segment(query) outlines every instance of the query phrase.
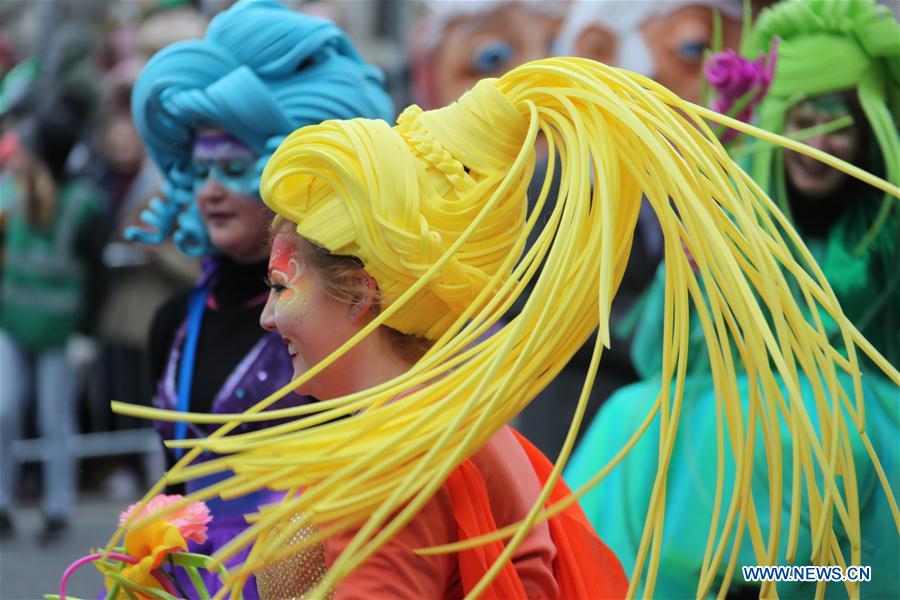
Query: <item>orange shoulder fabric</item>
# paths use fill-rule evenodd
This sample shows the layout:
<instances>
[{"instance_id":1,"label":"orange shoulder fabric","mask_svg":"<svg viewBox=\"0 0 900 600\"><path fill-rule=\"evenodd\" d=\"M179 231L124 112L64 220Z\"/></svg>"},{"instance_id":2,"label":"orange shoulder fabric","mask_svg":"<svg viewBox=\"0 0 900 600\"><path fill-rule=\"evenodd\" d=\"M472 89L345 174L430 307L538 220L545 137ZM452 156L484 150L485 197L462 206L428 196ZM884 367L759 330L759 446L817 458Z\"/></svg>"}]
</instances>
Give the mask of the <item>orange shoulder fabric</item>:
<instances>
[{"instance_id":1,"label":"orange shoulder fabric","mask_svg":"<svg viewBox=\"0 0 900 600\"><path fill-rule=\"evenodd\" d=\"M628 582L625 572L616 556L599 538L590 525L577 502L549 521L550 533L558 553L553 564L561 598L623 598L627 592ZM469 539L495 531L496 527L484 479L478 467L470 460L466 460L453 471L446 482L461 540ZM504 549L505 545L501 540L458 552L461 585L465 594L469 593ZM527 597L522 582L512 563L507 561L499 575L487 589L482 598L499 599ZM541 484L545 484L552 469L552 463L522 435L513 431L526 454ZM550 495L548 506L572 494L561 478Z\"/></svg>"},{"instance_id":2,"label":"orange shoulder fabric","mask_svg":"<svg viewBox=\"0 0 900 600\"><path fill-rule=\"evenodd\" d=\"M554 567L562 598L624 598L628 588L628 579L619 560L594 531L580 506L576 503L549 520L551 535L558 552ZM512 431L524 449L542 486L546 483L554 465L518 431ZM548 506L569 496L571 492L563 480L559 479L548 500Z\"/></svg>"},{"instance_id":3,"label":"orange shoulder fabric","mask_svg":"<svg viewBox=\"0 0 900 600\"><path fill-rule=\"evenodd\" d=\"M472 461L467 459L452 472L445 483L450 494L454 517L457 523L461 540L470 539L497 530L493 516L485 483L480 471ZM466 596L479 581L505 548L505 544L500 540L458 552L461 585ZM524 598L526 594L521 580L511 562L507 561L502 570L485 592L482 598L491 599Z\"/></svg>"}]
</instances>

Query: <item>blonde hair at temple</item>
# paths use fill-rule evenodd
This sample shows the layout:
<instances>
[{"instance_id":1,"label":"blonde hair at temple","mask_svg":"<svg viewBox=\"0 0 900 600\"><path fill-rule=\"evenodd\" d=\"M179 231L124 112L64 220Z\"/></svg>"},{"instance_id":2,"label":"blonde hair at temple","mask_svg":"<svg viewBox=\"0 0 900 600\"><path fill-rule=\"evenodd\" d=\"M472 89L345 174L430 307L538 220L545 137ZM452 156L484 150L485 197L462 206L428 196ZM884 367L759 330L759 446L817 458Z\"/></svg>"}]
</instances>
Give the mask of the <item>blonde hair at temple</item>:
<instances>
[{"instance_id":1,"label":"blonde hair at temple","mask_svg":"<svg viewBox=\"0 0 900 600\"><path fill-rule=\"evenodd\" d=\"M286 541L302 527L318 526L304 547L352 527L360 529L312 595L332 588L413 517L456 467L523 409L597 330L591 366L559 460L527 519L492 536L508 540L506 549L471 595L478 597L535 523L562 509L613 469L653 419L660 419L661 457L630 590L652 595L664 524L666 475L685 390L690 306L697 308L721 409L718 461L730 453L737 468L731 505L723 506L721 480L697 593L705 596L724 560L733 568L736 552L725 558L730 543L748 535L761 566L794 559L801 501L792 502L785 557L778 509L767 529L760 526L749 490L753 467L763 461L769 480L771 506L783 504L782 472L789 467L795 499L805 480L815 564L860 564L859 502L848 430L859 430L900 529L900 517L886 477L867 435L859 350L899 385L900 375L847 320L824 276L796 232L760 187L730 159L705 121L722 123L777 145L810 155L900 198L899 188L830 156L684 101L646 77L584 59L556 58L524 64L498 79L484 80L452 106L428 112L409 106L393 128L376 120L331 121L301 129L285 140L266 166L261 187L263 199L279 215L297 224L297 233L334 253L359 257L382 291L382 313L328 358L244 414L207 415L114 404L115 412L153 419L224 424L209 438L168 443L190 450L147 495L149 499L165 485L224 471L234 474L183 501L237 496L265 486L288 492L284 501L252 515L253 525L216 554L221 561L255 541L247 562L232 574L234 592L254 570L286 553ZM546 511L543 507L571 450L603 350L610 342L609 310L627 262L639 208L644 199L653 206L666 241L666 304L662 384L656 402L632 440L587 485ZM382 324L435 341L429 352L402 376L364 392L300 407L262 412ZM535 165L535 142L540 133L548 140L550 161L539 198L529 212L525 191ZM256 432L223 437L242 422L291 417L291 421ZM749 413L743 414L736 385L738 360L750 379ZM817 419L813 420L800 400L800 378L807 378L816 396ZM776 433L782 419L791 432L794 454L785 458ZM500 328L501 318L530 284L531 291L520 313ZM840 325L841 345L832 347L822 325L826 317ZM482 538L419 552L448 552L486 541ZM842 556L835 531L851 539L851 556ZM191 466L201 451L220 453L220 458ZM852 376L853 390L841 389L838 372ZM548 195L556 172L560 182L555 205ZM761 436L766 455L753 451ZM683 244L697 265L693 271Z\"/></svg>"}]
</instances>

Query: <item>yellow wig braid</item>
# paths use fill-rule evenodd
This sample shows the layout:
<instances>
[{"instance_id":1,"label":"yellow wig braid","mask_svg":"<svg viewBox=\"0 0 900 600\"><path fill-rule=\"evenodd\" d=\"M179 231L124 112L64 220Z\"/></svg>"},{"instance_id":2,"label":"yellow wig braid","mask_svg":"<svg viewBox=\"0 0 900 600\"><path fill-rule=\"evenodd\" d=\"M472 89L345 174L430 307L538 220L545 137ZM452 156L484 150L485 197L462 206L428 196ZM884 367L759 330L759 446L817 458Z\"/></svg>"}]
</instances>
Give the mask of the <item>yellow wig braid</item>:
<instances>
[{"instance_id":1,"label":"yellow wig braid","mask_svg":"<svg viewBox=\"0 0 900 600\"><path fill-rule=\"evenodd\" d=\"M712 523L698 594L707 594L722 563L730 567L722 591L726 591L737 554L726 549L748 535L760 564L776 564L782 527L775 509L768 527L758 521L749 489L754 462L766 461L772 506L783 505L782 471L790 465L794 488L788 539L796 539L801 499L808 503L814 540L813 563L859 564L859 508L848 429L860 430L900 527L900 518L885 475L867 437L857 347L898 384L900 376L845 318L824 276L793 229L762 190L729 158L704 120L713 120L823 160L898 197L898 188L818 151L687 103L648 78L583 59L557 58L525 64L499 79L482 81L457 103L437 111L407 108L394 128L372 120L333 121L300 129L284 141L264 170L261 196L278 214L297 223L297 232L336 253L359 256L385 293L382 314L328 358L244 414L214 415L155 410L115 403L116 412L156 419L225 424L209 438L168 443L191 450L148 495L171 483L231 470L233 476L184 500L237 496L265 486L289 492L285 501L252 515L253 525L216 555L223 560L255 541L248 560L230 582L237 591L253 570L286 552L284 542L302 526L319 526L309 545L351 527L359 530L312 596L333 587L417 513L457 465L521 411L560 370L594 330L598 330L591 367L555 471L527 519L494 535L508 539L505 553L471 595L478 596L535 523L569 503L611 471L654 417L661 420L661 457L631 588L652 596L664 522L666 476L680 412L687 359L690 304L697 308L724 417L726 442L719 451L734 454L737 492ZM609 310L626 265L642 197L649 201L659 218L667 250L662 389L643 426L610 464L572 497L545 512L542 507L571 450L603 349L609 346ZM261 412L382 324L435 340L432 349L408 373L375 388L310 406ZM539 132L549 146L549 163L541 194L529 213L525 194L533 169ZM490 336L484 336L530 283L534 286L520 314ZM530 247L525 240L536 226L557 169L560 173L559 195ZM260 431L225 437L240 422L292 417L292 421ZM815 427L800 398L800 377L813 384L820 427ZM749 415L742 412L736 385L738 360L750 379ZM840 325L842 347L831 347L821 322L825 314ZM794 454L782 457L777 432L782 419L791 430ZM839 529L851 539L851 556L842 556L834 533ZM854 390L841 390L836 374L841 370L853 376ZM203 449L222 455L213 461L190 464ZM419 552L445 552L476 544L477 540ZM758 437L765 441L765 457L753 452ZM681 244L686 245L698 266L693 272ZM782 396L776 379L784 380L788 393Z\"/></svg>"}]
</instances>

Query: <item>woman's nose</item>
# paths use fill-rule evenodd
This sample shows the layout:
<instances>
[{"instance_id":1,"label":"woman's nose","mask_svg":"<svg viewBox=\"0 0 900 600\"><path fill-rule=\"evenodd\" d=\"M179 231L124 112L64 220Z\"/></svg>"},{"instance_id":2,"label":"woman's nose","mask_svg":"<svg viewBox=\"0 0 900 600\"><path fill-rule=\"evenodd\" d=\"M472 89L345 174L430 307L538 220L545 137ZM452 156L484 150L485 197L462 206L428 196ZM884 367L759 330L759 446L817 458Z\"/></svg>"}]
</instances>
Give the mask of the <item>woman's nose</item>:
<instances>
[{"instance_id":1,"label":"woman's nose","mask_svg":"<svg viewBox=\"0 0 900 600\"><path fill-rule=\"evenodd\" d=\"M204 181L195 180L195 190L198 190L195 196L195 200L202 206L203 203L218 200L224 197L226 193L224 186L212 175L208 175Z\"/></svg>"},{"instance_id":2,"label":"woman's nose","mask_svg":"<svg viewBox=\"0 0 900 600\"><path fill-rule=\"evenodd\" d=\"M827 135L822 134L807 138L804 142L807 145L822 151L827 151Z\"/></svg>"},{"instance_id":3,"label":"woman's nose","mask_svg":"<svg viewBox=\"0 0 900 600\"><path fill-rule=\"evenodd\" d=\"M274 331L277 329L275 324L274 313L274 305L273 294L270 292L260 318L260 326L267 331Z\"/></svg>"}]
</instances>

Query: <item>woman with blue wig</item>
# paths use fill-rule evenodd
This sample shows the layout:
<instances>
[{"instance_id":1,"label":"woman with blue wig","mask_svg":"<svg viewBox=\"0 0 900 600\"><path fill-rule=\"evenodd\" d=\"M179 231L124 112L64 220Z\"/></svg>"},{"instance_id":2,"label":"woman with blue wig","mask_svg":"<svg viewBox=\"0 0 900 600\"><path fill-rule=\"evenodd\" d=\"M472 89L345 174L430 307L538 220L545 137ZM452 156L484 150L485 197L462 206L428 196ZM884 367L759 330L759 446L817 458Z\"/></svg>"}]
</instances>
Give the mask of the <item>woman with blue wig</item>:
<instances>
[{"instance_id":1,"label":"woman with blue wig","mask_svg":"<svg viewBox=\"0 0 900 600\"><path fill-rule=\"evenodd\" d=\"M136 243L162 243L170 234L182 252L204 259L204 272L192 290L173 297L156 313L150 334L151 372L159 383L154 403L159 407L196 412L240 413L291 381L291 358L279 335L261 330L258 321L269 290L265 284L268 230L272 214L259 199L259 177L269 156L289 133L300 127L326 120L358 117L392 119L392 106L378 69L365 63L340 29L330 22L295 13L274 0L241 1L212 20L204 39L174 43L154 56L137 79L132 98L133 117L150 155L165 177L164 199L154 199L141 217L147 228L133 228L125 234ZM234 499L209 501L212 518L207 542L190 550L210 555L247 526L243 516L260 505L280 500L273 491L262 490ZM209 432L203 427L157 423L163 439L205 437ZM294 394L276 404L277 408L306 401ZM187 484L189 492L214 482L207 478ZM255 582L248 582L243 597L256 597ZM206 584L211 592L219 588L216 578L209 574Z\"/></svg>"}]
</instances>

